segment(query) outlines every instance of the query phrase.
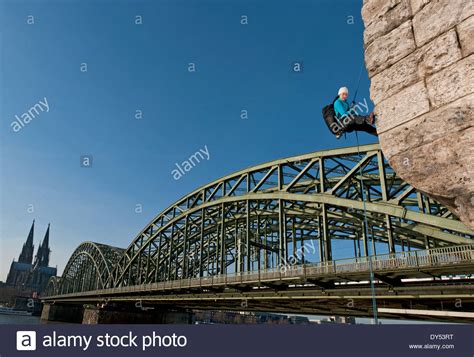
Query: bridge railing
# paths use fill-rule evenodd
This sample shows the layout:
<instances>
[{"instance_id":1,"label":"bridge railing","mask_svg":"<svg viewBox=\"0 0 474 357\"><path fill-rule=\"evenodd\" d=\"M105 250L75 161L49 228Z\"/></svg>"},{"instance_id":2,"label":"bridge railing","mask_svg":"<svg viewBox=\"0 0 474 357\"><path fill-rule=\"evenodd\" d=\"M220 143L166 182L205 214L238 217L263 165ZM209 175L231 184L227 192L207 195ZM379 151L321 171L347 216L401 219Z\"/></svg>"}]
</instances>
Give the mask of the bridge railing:
<instances>
[{"instance_id":1,"label":"bridge railing","mask_svg":"<svg viewBox=\"0 0 474 357\"><path fill-rule=\"evenodd\" d=\"M366 257L351 258L303 265L285 265L275 268L246 272L236 272L218 275L184 279L148 284L151 290L181 289L183 288L202 287L218 285L233 285L241 283L258 282L268 282L289 279L315 277L346 273L369 272L371 262L373 271L393 270L407 268L453 264L461 263L467 261L474 261L474 245L469 245L402 252Z\"/></svg>"},{"instance_id":2,"label":"bridge railing","mask_svg":"<svg viewBox=\"0 0 474 357\"><path fill-rule=\"evenodd\" d=\"M424 266L442 265L460 262L458 261L474 260L474 250L473 245L455 246L430 250L417 251L418 264Z\"/></svg>"},{"instance_id":3,"label":"bridge railing","mask_svg":"<svg viewBox=\"0 0 474 357\"><path fill-rule=\"evenodd\" d=\"M317 263L315 264L295 265L291 266L285 265L276 268L247 272L236 272L199 278L190 278L190 286L202 286L243 283L247 282L264 281L271 281L294 278L300 278L333 274L364 272L368 272L372 263L372 270L377 271L401 269L405 268L424 267L461 263L467 261L474 261L474 244L472 245L456 246L440 248L436 248L428 250L418 250L386 254L368 257L351 258Z\"/></svg>"},{"instance_id":4,"label":"bridge railing","mask_svg":"<svg viewBox=\"0 0 474 357\"><path fill-rule=\"evenodd\" d=\"M286 280L298 280L304 283L305 279L326 277L353 273L368 273L371 267L374 272L400 270L411 268L435 267L439 266L458 265L464 263L474 263L474 243L469 245L455 246L425 250L417 250L366 257L360 257L323 262L311 264L283 266L270 269L246 272L236 272L218 275L191 278L107 289L107 293L118 294L162 290L232 285L243 283L276 282ZM74 293L69 295L87 295L95 292ZM105 292L105 289L97 292Z\"/></svg>"},{"instance_id":5,"label":"bridge railing","mask_svg":"<svg viewBox=\"0 0 474 357\"><path fill-rule=\"evenodd\" d=\"M474 244L470 245L464 245L430 249L428 250L418 250L386 254L368 257L363 257L344 259L332 261L331 264L326 266L327 269L332 270L332 273L338 273L361 272L370 270L370 262L372 265L372 270L376 271L418 267L430 267L444 265L455 264L474 260ZM314 268L307 268L307 270L314 270Z\"/></svg>"}]
</instances>

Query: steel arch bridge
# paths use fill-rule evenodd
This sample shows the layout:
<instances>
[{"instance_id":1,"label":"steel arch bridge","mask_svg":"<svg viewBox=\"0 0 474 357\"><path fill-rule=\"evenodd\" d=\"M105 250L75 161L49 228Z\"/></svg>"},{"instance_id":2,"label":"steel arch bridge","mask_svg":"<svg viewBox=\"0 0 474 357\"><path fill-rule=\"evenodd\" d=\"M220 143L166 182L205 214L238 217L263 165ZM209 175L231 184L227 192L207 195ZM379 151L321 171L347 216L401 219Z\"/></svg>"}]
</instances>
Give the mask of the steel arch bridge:
<instances>
[{"instance_id":1,"label":"steel arch bridge","mask_svg":"<svg viewBox=\"0 0 474 357\"><path fill-rule=\"evenodd\" d=\"M51 277L45 290L45 296L56 294L65 294L93 290L103 289L107 287L107 282L113 270L125 250L123 249L93 242L83 242L75 250L69 260L65 268L61 278L55 277Z\"/></svg>"},{"instance_id":2,"label":"steel arch bridge","mask_svg":"<svg viewBox=\"0 0 474 357\"><path fill-rule=\"evenodd\" d=\"M93 291L115 291L135 286L155 286L160 283L271 271L317 264L327 266L342 258L362 258L371 255L389 255L455 247L472 247L474 232L461 222L445 207L403 181L388 164L377 144L308 153L274 161L245 169L226 176L201 187L183 197L156 216L132 241L127 250L89 242L81 244L72 255L60 279L51 279L45 297L49 298ZM474 258L469 251L464 257L471 263ZM369 223L364 225L364 215Z\"/></svg>"}]
</instances>

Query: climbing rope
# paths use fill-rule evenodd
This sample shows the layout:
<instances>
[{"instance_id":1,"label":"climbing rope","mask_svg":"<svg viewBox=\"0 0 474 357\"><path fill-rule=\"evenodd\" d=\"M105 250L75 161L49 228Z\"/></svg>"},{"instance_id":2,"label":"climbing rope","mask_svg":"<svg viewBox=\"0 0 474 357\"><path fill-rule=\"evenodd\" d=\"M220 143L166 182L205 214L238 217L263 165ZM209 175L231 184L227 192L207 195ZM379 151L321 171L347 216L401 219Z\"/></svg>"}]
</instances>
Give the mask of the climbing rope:
<instances>
[{"instance_id":1,"label":"climbing rope","mask_svg":"<svg viewBox=\"0 0 474 357\"><path fill-rule=\"evenodd\" d=\"M363 202L364 218L364 226L367 248L367 255L369 266L369 272L370 282L372 301L373 314L374 320L374 324L378 324L377 304L376 302L375 293L374 275L373 271L371 245L368 240L369 236L367 213L366 204L365 189L362 177L362 164L359 168L359 172L362 197ZM362 63L359 72L356 89L352 102L354 106L360 84L362 71L365 63ZM356 136L358 156L360 157L360 147L357 129L355 132ZM373 237L371 237L372 243L373 241Z\"/></svg>"},{"instance_id":2,"label":"climbing rope","mask_svg":"<svg viewBox=\"0 0 474 357\"><path fill-rule=\"evenodd\" d=\"M369 235L367 215L366 204L365 190L363 181L362 176L362 165L359 166L359 172L361 188L363 204L364 216L364 225L365 233L367 248L367 253L369 265L369 271L370 281L372 300L372 304L374 320L374 324L378 324L377 305L375 295L374 275L373 270L370 245L368 239ZM358 155L360 158L359 140L357 131L355 131L357 143L357 147ZM373 242L373 236L372 239Z\"/></svg>"},{"instance_id":3,"label":"climbing rope","mask_svg":"<svg viewBox=\"0 0 474 357\"><path fill-rule=\"evenodd\" d=\"M358 78L356 89L354 95L352 102L352 104L355 104L355 102L359 88L360 84L362 71L364 66L364 63L362 63L360 67Z\"/></svg>"}]
</instances>

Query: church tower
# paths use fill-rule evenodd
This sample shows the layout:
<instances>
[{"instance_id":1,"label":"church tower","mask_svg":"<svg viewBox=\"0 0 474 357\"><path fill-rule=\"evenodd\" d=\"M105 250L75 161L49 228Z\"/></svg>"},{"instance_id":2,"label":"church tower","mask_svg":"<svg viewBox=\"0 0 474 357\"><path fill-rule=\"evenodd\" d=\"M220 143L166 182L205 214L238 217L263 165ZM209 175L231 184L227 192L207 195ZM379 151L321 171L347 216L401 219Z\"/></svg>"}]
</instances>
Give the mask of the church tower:
<instances>
[{"instance_id":1,"label":"church tower","mask_svg":"<svg viewBox=\"0 0 474 357\"><path fill-rule=\"evenodd\" d=\"M18 260L19 263L23 263L32 264L34 249L33 241L34 229L35 220L34 219L27 239L27 240L23 245L23 247Z\"/></svg>"},{"instance_id":2,"label":"church tower","mask_svg":"<svg viewBox=\"0 0 474 357\"><path fill-rule=\"evenodd\" d=\"M48 267L49 263L50 250L49 245L49 240L50 224L48 224L48 227L44 238L38 249L35 259L34 266L33 268L35 269L39 267Z\"/></svg>"}]
</instances>

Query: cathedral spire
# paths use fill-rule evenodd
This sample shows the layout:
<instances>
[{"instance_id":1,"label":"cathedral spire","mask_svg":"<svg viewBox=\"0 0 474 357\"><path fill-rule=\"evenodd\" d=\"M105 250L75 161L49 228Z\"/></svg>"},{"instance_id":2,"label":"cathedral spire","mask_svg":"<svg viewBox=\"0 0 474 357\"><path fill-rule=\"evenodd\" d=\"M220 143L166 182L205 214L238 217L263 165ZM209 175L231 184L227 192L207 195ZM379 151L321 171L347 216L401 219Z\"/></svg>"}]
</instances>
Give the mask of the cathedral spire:
<instances>
[{"instance_id":1,"label":"cathedral spire","mask_svg":"<svg viewBox=\"0 0 474 357\"><path fill-rule=\"evenodd\" d=\"M31 264L32 262L34 250L33 240L34 232L34 227L35 221L34 219L31 227L26 241L23 245L23 247L18 260L19 263L24 263Z\"/></svg>"},{"instance_id":2,"label":"cathedral spire","mask_svg":"<svg viewBox=\"0 0 474 357\"><path fill-rule=\"evenodd\" d=\"M48 224L48 227L44 238L41 244L38 248L38 250L35 259L34 268L41 267L47 267L49 264L49 257L50 253L49 244L49 240L50 224Z\"/></svg>"}]
</instances>

